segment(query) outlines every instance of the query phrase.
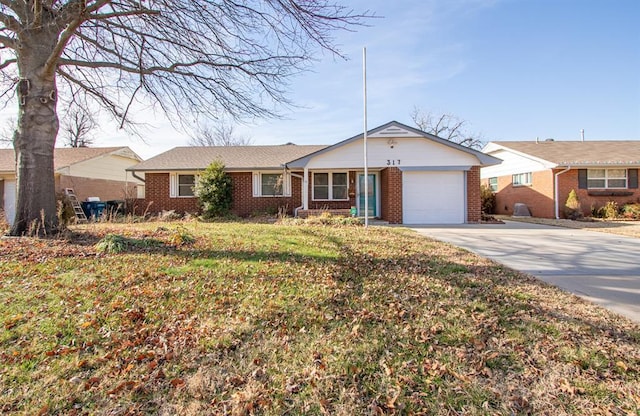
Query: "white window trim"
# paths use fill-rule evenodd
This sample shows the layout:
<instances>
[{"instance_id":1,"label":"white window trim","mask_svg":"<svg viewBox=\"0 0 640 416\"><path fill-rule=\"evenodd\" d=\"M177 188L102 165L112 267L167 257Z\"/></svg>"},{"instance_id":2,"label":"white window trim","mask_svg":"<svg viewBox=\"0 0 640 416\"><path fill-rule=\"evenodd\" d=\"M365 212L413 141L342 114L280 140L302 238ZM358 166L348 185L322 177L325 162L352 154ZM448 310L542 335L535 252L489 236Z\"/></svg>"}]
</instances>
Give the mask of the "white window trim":
<instances>
[{"instance_id":1,"label":"white window trim","mask_svg":"<svg viewBox=\"0 0 640 416\"><path fill-rule=\"evenodd\" d=\"M587 189L618 189L616 190L624 189L628 189L629 185L629 178L628 169L624 168L595 168L593 169L587 169ZM609 178L608 174L610 170L625 170L625 177L615 178ZM589 178L589 170L604 170L604 177ZM625 187L613 187L609 186L609 180L622 180L623 178L625 181ZM604 180L605 187L589 187L589 180Z\"/></svg>"},{"instance_id":2,"label":"white window trim","mask_svg":"<svg viewBox=\"0 0 640 416\"><path fill-rule=\"evenodd\" d=\"M513 174L512 177L512 184L514 187L525 186L532 186L532 172L522 172L524 173ZM520 176L522 175L528 175L528 182L519 183L515 183L514 179L516 176Z\"/></svg>"},{"instance_id":3,"label":"white window trim","mask_svg":"<svg viewBox=\"0 0 640 416\"><path fill-rule=\"evenodd\" d=\"M349 171L319 171L317 172L312 172L311 184L312 192L312 201L349 201ZM347 198L343 199L333 199L333 173L342 174L346 174L347 180ZM315 199L315 184L314 177L316 173L323 174L328 174L328 199Z\"/></svg>"},{"instance_id":4,"label":"white window trim","mask_svg":"<svg viewBox=\"0 0 640 416\"><path fill-rule=\"evenodd\" d=\"M487 182L489 189L493 192L497 192L498 190L498 177L489 177L487 180ZM491 182L492 179L495 179L495 189L493 189Z\"/></svg>"},{"instance_id":5,"label":"white window trim","mask_svg":"<svg viewBox=\"0 0 640 416\"><path fill-rule=\"evenodd\" d=\"M194 185L198 182L199 174L196 172L174 172L170 174L170 198L197 198L195 195L191 196L182 196L178 195L178 191L179 187L178 185L179 181L178 180L178 176L187 175L194 175L195 179Z\"/></svg>"},{"instance_id":6,"label":"white window trim","mask_svg":"<svg viewBox=\"0 0 640 416\"><path fill-rule=\"evenodd\" d=\"M290 173L285 173L281 170L276 171L254 171L252 174L253 192L252 196L258 198L276 198L291 197L291 177ZM262 174L274 174L283 175L283 195L262 195Z\"/></svg>"}]
</instances>

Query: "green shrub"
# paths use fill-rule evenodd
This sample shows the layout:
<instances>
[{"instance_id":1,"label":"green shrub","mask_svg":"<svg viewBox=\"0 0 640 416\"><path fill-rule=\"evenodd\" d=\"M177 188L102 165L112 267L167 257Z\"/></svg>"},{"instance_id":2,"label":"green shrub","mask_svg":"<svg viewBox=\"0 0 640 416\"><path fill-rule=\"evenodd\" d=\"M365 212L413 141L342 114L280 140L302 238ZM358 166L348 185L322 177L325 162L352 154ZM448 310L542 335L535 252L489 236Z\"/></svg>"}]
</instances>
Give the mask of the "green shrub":
<instances>
[{"instance_id":1,"label":"green shrub","mask_svg":"<svg viewBox=\"0 0 640 416\"><path fill-rule=\"evenodd\" d=\"M614 201L609 201L600 209L601 217L607 219L614 219L618 218L619 214L619 209L618 204Z\"/></svg>"},{"instance_id":2,"label":"green shrub","mask_svg":"<svg viewBox=\"0 0 640 416\"><path fill-rule=\"evenodd\" d=\"M205 171L200 176L195 187L195 194L198 198L205 218L225 217L229 212L232 202L232 182L230 176L224 171L225 167L223 163L219 161L215 161L209 165Z\"/></svg>"},{"instance_id":3,"label":"green shrub","mask_svg":"<svg viewBox=\"0 0 640 416\"><path fill-rule=\"evenodd\" d=\"M481 200L482 212L485 214L494 214L496 205L496 197L494 192L489 187L485 185L481 185Z\"/></svg>"},{"instance_id":4,"label":"green shrub","mask_svg":"<svg viewBox=\"0 0 640 416\"><path fill-rule=\"evenodd\" d=\"M629 219L640 220L640 203L628 203L623 206L621 210L622 214L622 216Z\"/></svg>"},{"instance_id":5,"label":"green shrub","mask_svg":"<svg viewBox=\"0 0 640 416\"><path fill-rule=\"evenodd\" d=\"M566 218L573 220L579 219L583 217L580 201L575 190L572 189L569 194L565 204L564 211Z\"/></svg>"},{"instance_id":6,"label":"green shrub","mask_svg":"<svg viewBox=\"0 0 640 416\"><path fill-rule=\"evenodd\" d=\"M178 246L192 245L196 240L194 236L183 226L178 226L176 229L172 230L169 239L169 243L173 245Z\"/></svg>"},{"instance_id":7,"label":"green shrub","mask_svg":"<svg viewBox=\"0 0 640 416\"><path fill-rule=\"evenodd\" d=\"M122 236L115 234L108 234L96 244L96 250L101 253L117 254L123 252L127 250L129 246L129 240Z\"/></svg>"}]
</instances>

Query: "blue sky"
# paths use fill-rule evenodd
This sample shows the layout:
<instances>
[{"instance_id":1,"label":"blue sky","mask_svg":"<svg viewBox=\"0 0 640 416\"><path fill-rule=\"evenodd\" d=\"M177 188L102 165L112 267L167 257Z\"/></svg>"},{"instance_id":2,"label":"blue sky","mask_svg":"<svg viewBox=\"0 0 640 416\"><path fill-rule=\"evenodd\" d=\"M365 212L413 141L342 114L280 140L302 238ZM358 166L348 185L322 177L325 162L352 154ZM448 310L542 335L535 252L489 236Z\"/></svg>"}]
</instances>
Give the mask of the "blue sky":
<instances>
[{"instance_id":1,"label":"blue sky","mask_svg":"<svg viewBox=\"0 0 640 416\"><path fill-rule=\"evenodd\" d=\"M415 105L434 114L449 113L468 121L470 130L480 133L487 140L533 140L537 137L577 141L583 128L587 140L640 140L640 0L336 0L357 10L369 10L381 17L354 33L337 33L337 43L349 59L345 60L320 53L310 72L291 79L289 97L298 107L282 110L284 119L260 121L237 128L240 132L251 137L254 144L331 144L362 132L362 48L367 47L368 101L368 127L372 128L392 120L412 124L410 113ZM158 114L147 114L144 118L155 125L145 133L146 140L128 136L106 124L95 146L128 145L145 159L175 146L186 145L188 138L184 133L174 131Z\"/></svg>"}]
</instances>

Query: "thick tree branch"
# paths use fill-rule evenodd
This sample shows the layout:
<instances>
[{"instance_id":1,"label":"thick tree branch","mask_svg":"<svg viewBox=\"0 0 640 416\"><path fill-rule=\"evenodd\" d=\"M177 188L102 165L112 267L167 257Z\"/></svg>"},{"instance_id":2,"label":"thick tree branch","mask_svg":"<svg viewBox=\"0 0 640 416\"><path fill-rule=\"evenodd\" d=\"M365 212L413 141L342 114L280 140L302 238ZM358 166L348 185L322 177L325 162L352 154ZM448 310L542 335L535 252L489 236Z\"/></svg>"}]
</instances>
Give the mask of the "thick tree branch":
<instances>
[{"instance_id":1,"label":"thick tree branch","mask_svg":"<svg viewBox=\"0 0 640 416\"><path fill-rule=\"evenodd\" d=\"M17 60L15 59L8 59L0 63L0 70L1 70L13 64L17 63Z\"/></svg>"}]
</instances>

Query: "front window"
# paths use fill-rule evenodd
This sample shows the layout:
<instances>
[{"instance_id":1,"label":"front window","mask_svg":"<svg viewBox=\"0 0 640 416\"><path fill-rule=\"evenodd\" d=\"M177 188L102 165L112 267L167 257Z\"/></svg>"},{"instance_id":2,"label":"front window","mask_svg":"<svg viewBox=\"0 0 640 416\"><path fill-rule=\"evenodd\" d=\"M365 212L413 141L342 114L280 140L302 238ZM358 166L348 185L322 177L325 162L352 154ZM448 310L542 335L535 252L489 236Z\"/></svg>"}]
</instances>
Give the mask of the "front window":
<instances>
[{"instance_id":1,"label":"front window","mask_svg":"<svg viewBox=\"0 0 640 416\"><path fill-rule=\"evenodd\" d=\"M185 197L190 196L194 196L194 191L196 175L178 175L178 196L183 196Z\"/></svg>"},{"instance_id":2,"label":"front window","mask_svg":"<svg viewBox=\"0 0 640 416\"><path fill-rule=\"evenodd\" d=\"M488 179L488 185L491 191L493 192L497 192L498 188L498 178L496 177L492 177Z\"/></svg>"},{"instance_id":3,"label":"front window","mask_svg":"<svg viewBox=\"0 0 640 416\"><path fill-rule=\"evenodd\" d=\"M515 186L520 186L531 185L532 183L532 176L531 172L526 173L514 174L512 177L512 184Z\"/></svg>"},{"instance_id":4,"label":"front window","mask_svg":"<svg viewBox=\"0 0 640 416\"><path fill-rule=\"evenodd\" d=\"M348 173L313 173L313 200L348 200Z\"/></svg>"},{"instance_id":5,"label":"front window","mask_svg":"<svg viewBox=\"0 0 640 416\"><path fill-rule=\"evenodd\" d=\"M587 188L596 188L605 189L609 188L616 189L627 189L627 169L587 169Z\"/></svg>"},{"instance_id":6,"label":"front window","mask_svg":"<svg viewBox=\"0 0 640 416\"><path fill-rule=\"evenodd\" d=\"M283 196L283 174L262 174L261 181L261 186L262 196Z\"/></svg>"}]
</instances>

